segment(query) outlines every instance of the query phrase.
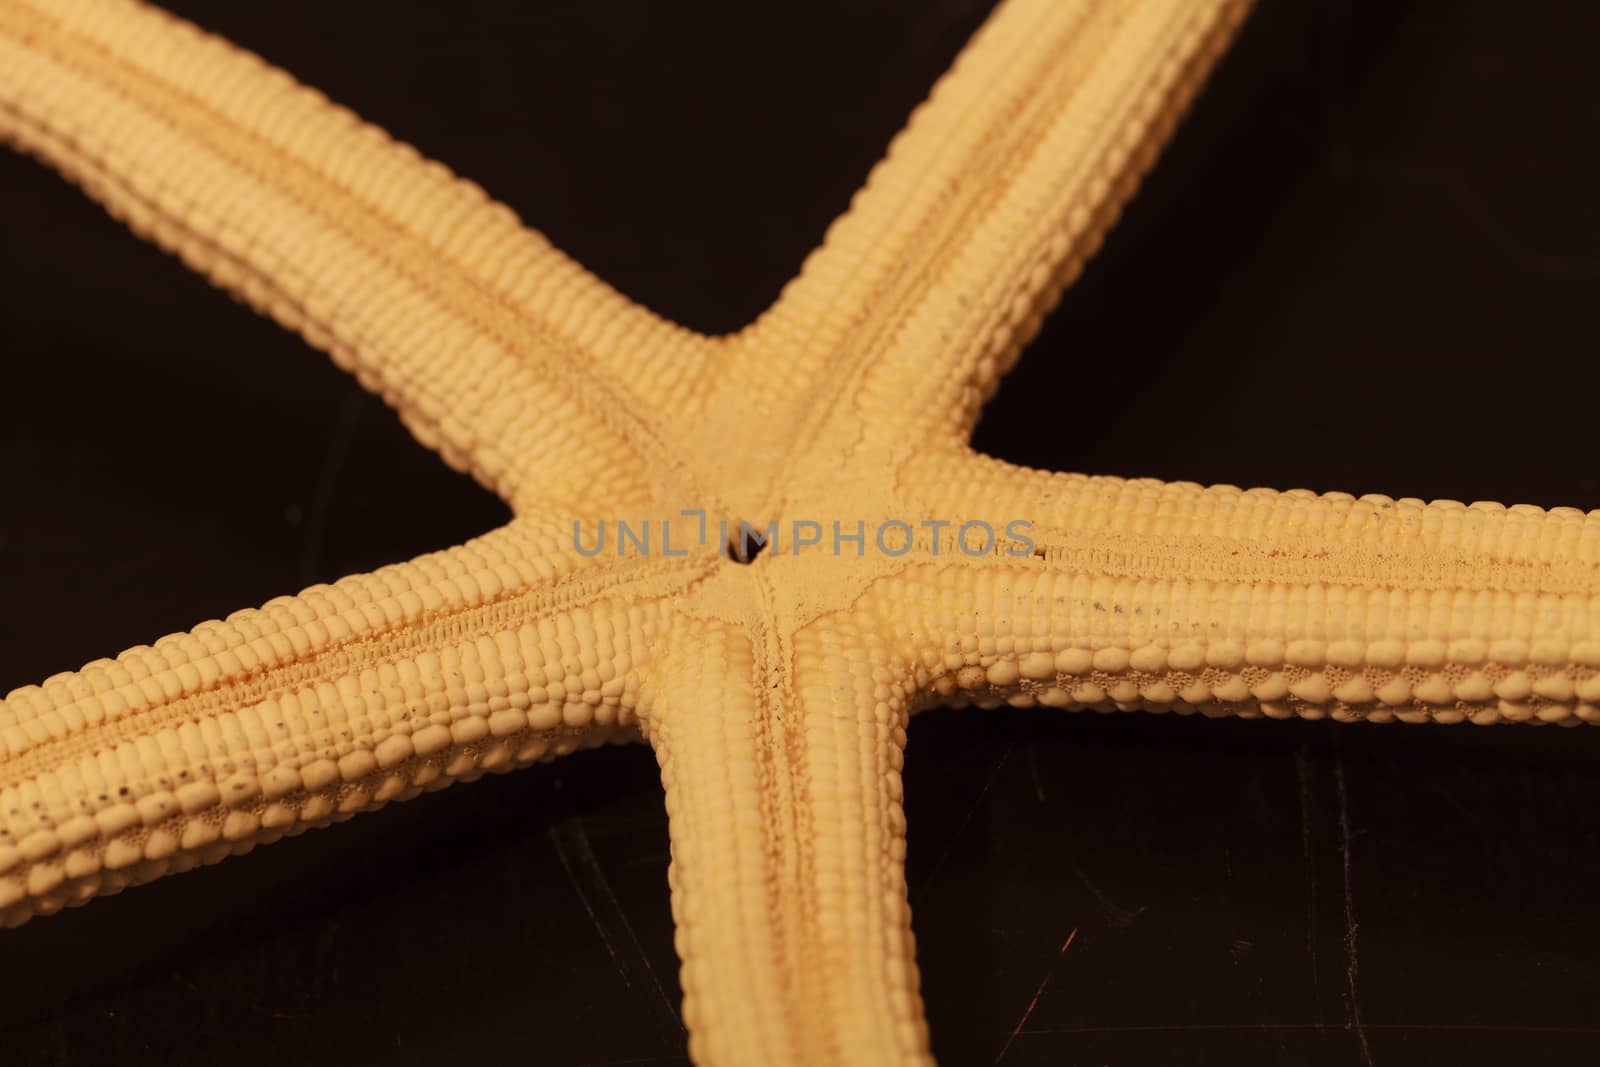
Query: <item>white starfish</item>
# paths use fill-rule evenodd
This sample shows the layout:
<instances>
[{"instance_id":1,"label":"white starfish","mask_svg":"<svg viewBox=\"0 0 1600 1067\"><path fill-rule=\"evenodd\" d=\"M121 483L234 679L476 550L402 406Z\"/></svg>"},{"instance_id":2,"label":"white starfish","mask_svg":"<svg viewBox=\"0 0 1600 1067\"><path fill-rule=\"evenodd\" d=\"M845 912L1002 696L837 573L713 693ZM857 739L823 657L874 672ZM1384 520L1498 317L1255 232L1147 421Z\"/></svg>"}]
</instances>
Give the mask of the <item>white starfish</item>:
<instances>
[{"instance_id":1,"label":"white starfish","mask_svg":"<svg viewBox=\"0 0 1600 1067\"><path fill-rule=\"evenodd\" d=\"M418 437L507 499L514 522L465 546L281 599L11 694L0 709L0 900L11 923L431 789L604 741L647 738L659 755L672 825L674 898L692 1053L703 1062L915 1062L927 1060L905 895L899 770L907 716L930 702L1171 709L1252 716L1419 721L1600 720L1600 514L1138 482L1026 471L972 454L964 445L979 408L1108 227L1242 14L1244 4L1187 0L1012 0L990 21L778 304L738 336L708 339L665 323L607 289L482 195L251 58L151 10L124 2L0 2L0 133L55 164L133 226L330 353L393 404ZM829 551L771 551L746 567L726 559L715 536L669 556L658 533L687 510L758 524L816 521ZM655 523L654 553L590 557L571 544L571 524L635 518ZM1008 534L969 555L961 524ZM900 522L917 537L907 552L874 535Z\"/></svg>"}]
</instances>

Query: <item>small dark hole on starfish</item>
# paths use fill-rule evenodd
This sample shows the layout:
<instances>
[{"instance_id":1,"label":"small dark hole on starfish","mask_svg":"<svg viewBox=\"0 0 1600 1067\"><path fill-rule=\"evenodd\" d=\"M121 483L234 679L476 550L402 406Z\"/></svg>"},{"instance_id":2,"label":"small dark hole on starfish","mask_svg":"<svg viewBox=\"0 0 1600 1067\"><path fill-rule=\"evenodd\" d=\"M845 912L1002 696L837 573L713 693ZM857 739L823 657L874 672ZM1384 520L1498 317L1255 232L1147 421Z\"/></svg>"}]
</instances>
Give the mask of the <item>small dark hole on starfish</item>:
<instances>
[{"instance_id":1,"label":"small dark hole on starfish","mask_svg":"<svg viewBox=\"0 0 1600 1067\"><path fill-rule=\"evenodd\" d=\"M761 531L740 520L736 529L730 532L726 552L727 558L736 563L743 565L751 564L765 550L767 543Z\"/></svg>"}]
</instances>

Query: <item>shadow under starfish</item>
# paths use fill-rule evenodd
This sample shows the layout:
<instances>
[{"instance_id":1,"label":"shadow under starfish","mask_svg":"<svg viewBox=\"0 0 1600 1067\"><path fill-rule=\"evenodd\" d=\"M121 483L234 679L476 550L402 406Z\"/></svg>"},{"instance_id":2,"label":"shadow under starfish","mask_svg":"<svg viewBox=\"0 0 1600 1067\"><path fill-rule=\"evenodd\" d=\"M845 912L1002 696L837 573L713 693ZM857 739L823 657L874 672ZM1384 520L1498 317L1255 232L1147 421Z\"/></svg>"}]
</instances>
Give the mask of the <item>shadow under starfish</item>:
<instances>
[{"instance_id":1,"label":"shadow under starfish","mask_svg":"<svg viewBox=\"0 0 1600 1067\"><path fill-rule=\"evenodd\" d=\"M256 61L157 12L127 4L0 4L0 130L75 179L133 227L319 346L393 404L418 437L508 501L515 520L470 544L271 602L11 694L0 711L0 899L11 923L445 785L609 741L645 738L659 755L671 822L673 895L692 1052L700 1062L915 1062L927 1059L905 896L900 764L907 717L929 703L1171 709L1238 716L1571 723L1600 717L1599 519L1577 512L1153 483L1027 471L973 454L964 445L981 405L1108 227L1243 13L1243 3L1067 3L1010 2L984 28L778 303L741 334L706 339L656 318L606 288L469 186ZM910 524L918 535L908 553L868 540L841 553L771 550L746 567L692 537L685 555L585 556L571 531L636 515L678 525L688 508L722 521ZM970 556L953 539L964 521L1002 531L1020 518L1027 531Z\"/></svg>"}]
</instances>

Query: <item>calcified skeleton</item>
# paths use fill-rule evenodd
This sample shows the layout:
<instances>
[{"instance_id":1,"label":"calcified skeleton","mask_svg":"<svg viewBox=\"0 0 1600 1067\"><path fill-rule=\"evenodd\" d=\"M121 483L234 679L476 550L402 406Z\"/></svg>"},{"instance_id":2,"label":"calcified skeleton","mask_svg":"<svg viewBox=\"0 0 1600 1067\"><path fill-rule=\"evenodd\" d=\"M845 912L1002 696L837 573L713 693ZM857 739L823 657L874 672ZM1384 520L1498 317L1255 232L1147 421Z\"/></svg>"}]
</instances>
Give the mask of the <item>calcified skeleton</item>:
<instances>
[{"instance_id":1,"label":"calcified skeleton","mask_svg":"<svg viewBox=\"0 0 1600 1067\"><path fill-rule=\"evenodd\" d=\"M670 818L672 887L691 1051L701 1064L927 1062L904 878L900 767L908 715L935 702L1376 721L1575 722L1600 719L1600 513L1133 481L1023 470L972 453L964 444L983 401L1100 240L1235 27L1246 4L1195 0L1010 0L980 32L777 303L737 336L705 338L658 319L583 271L476 189L252 57L154 10L120 0L0 0L0 131L67 174L130 226L319 347L393 405L417 436L512 504L514 520L469 544L279 599L12 693L0 707L0 913L8 925L453 783L604 742L645 739L658 752ZM685 507L760 526L795 515L878 525L891 519L1030 520L1033 552L973 557L926 537L907 555L771 552L742 567L710 540L681 557L576 553L571 530L629 516L681 523Z\"/></svg>"}]
</instances>

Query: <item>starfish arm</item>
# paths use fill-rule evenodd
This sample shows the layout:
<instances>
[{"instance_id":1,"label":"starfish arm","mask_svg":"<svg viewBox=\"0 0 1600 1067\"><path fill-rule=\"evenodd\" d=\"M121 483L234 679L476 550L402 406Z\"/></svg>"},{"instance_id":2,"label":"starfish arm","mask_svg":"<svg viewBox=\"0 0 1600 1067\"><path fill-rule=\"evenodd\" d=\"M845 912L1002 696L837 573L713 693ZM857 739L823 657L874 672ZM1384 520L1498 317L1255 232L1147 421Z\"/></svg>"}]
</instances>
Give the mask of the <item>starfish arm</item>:
<instances>
[{"instance_id":1,"label":"starfish arm","mask_svg":"<svg viewBox=\"0 0 1600 1067\"><path fill-rule=\"evenodd\" d=\"M773 397L819 388L851 397L867 434L897 435L940 428L958 437L974 422L979 408L1114 221L1249 6L1230 0L1007 0L981 29L896 140L863 189L774 305L740 341Z\"/></svg>"},{"instance_id":2,"label":"starfish arm","mask_svg":"<svg viewBox=\"0 0 1600 1067\"><path fill-rule=\"evenodd\" d=\"M564 565L559 531L522 520L466 544L265 604L11 693L0 704L0 924L9 925L176 871L185 870L394 800L606 741L636 737L636 694L660 617L659 603L645 598L682 586L702 564L688 561Z\"/></svg>"},{"instance_id":3,"label":"starfish arm","mask_svg":"<svg viewBox=\"0 0 1600 1067\"><path fill-rule=\"evenodd\" d=\"M1008 703L1375 721L1600 722L1600 512L1515 506L1253 489L1036 472L980 457L954 455L922 465L909 483L913 498L946 505L961 517L1000 526L1024 519L1023 539L985 559L927 566L904 576L906 602L919 605L922 682L941 698L989 704Z\"/></svg>"},{"instance_id":4,"label":"starfish arm","mask_svg":"<svg viewBox=\"0 0 1600 1067\"><path fill-rule=\"evenodd\" d=\"M697 1064L929 1064L904 877L905 833L900 775L906 720L905 688L884 682L890 665L880 649L864 644L871 632L842 616L815 623L794 638L792 677L769 677L744 631L711 624L677 630L668 679L647 719L666 790L672 848L670 875L691 1056Z\"/></svg>"},{"instance_id":5,"label":"starfish arm","mask_svg":"<svg viewBox=\"0 0 1600 1067\"><path fill-rule=\"evenodd\" d=\"M647 496L653 473L672 481L659 439L664 417L709 369L710 343L630 303L575 264L483 192L257 58L156 9L123 0L0 1L0 138L38 155L81 185L118 217L248 303L300 333L394 406L417 437L516 505L534 491L595 501Z\"/></svg>"}]
</instances>

